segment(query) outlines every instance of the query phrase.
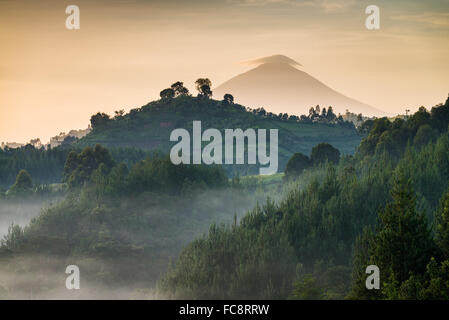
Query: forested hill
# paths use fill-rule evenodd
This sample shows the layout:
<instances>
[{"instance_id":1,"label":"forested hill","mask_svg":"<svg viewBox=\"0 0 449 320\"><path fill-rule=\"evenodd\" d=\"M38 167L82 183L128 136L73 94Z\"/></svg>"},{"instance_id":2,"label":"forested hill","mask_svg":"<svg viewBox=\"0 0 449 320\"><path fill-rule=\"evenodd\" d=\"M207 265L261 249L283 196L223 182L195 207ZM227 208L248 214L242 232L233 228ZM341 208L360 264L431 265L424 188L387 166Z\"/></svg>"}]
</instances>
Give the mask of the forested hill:
<instances>
[{"instance_id":1,"label":"forested hill","mask_svg":"<svg viewBox=\"0 0 449 320\"><path fill-rule=\"evenodd\" d=\"M93 131L76 143L79 147L92 146L96 144L101 144L108 147L133 147L148 150L157 149L167 154L174 143L169 140L171 131L177 128L183 128L191 131L193 120L201 120L203 131L209 128L215 128L219 130L240 128L244 130L250 128L279 129L279 170L283 170L287 161L293 153L298 152L310 154L312 147L323 142L328 142L345 154L352 154L362 138L352 124L336 117L332 113L332 119L326 123L317 123L306 117L290 116L286 114L276 115L267 112L263 109L250 110L242 106L226 100L220 101L207 98L203 96L194 97L186 95L182 95L174 98L165 98L151 102L140 108L131 110L127 115L122 112L116 112L115 118L99 112L91 118ZM239 170L241 174L249 173ZM250 173L256 173L253 169Z\"/></svg>"}]
</instances>

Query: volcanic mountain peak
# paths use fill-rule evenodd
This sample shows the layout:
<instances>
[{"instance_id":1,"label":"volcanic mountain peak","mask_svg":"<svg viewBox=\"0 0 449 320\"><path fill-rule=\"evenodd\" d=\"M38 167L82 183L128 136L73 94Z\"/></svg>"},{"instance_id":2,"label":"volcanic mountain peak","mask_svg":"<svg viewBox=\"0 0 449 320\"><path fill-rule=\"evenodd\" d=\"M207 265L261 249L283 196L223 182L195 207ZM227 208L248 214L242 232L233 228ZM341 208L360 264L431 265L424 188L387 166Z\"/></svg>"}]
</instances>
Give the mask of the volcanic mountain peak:
<instances>
[{"instance_id":1,"label":"volcanic mountain peak","mask_svg":"<svg viewBox=\"0 0 449 320\"><path fill-rule=\"evenodd\" d=\"M278 55L275 55L249 60L242 62L245 64L251 65L272 64L285 64L293 66L302 66L301 64L294 60L284 55L276 54Z\"/></svg>"},{"instance_id":2,"label":"volcanic mountain peak","mask_svg":"<svg viewBox=\"0 0 449 320\"><path fill-rule=\"evenodd\" d=\"M268 111L276 113L286 113L298 115L303 114L308 114L310 108L318 105L325 107L332 106L335 112L344 114L348 110L354 113L361 113L367 116L385 116L384 112L366 104L348 97L334 90L307 73L295 67L301 65L292 59L283 55L274 55L247 61L246 63L258 66L248 71L234 77L214 89L214 95L219 97L227 93L232 94L238 103L254 108L264 107Z\"/></svg>"}]
</instances>

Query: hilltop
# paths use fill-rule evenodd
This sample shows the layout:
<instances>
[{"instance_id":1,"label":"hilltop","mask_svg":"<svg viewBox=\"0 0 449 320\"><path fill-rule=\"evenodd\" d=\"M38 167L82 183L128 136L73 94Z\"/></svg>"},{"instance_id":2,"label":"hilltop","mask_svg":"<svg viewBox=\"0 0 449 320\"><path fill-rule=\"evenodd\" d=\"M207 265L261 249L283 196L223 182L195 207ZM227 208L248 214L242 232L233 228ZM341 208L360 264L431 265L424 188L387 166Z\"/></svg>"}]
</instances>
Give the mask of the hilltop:
<instances>
[{"instance_id":1,"label":"hilltop","mask_svg":"<svg viewBox=\"0 0 449 320\"><path fill-rule=\"evenodd\" d=\"M336 119L331 123L315 123L303 120L296 116L288 116L287 114L275 115L259 109L252 110L238 104L201 97L193 97L189 95L182 95L175 98L163 99L151 102L126 114L119 112L112 118L105 114L99 114L92 116L92 131L74 144L79 147L92 146L98 143L108 147L131 147L146 150L158 150L167 154L173 144L169 139L171 131L177 128L192 130L192 121L197 120L201 121L203 129L214 128L219 130L240 128L244 130L248 128L261 129L279 129L279 171L283 170L287 161L293 153L300 152L310 154L312 147L322 142L330 143L344 154L353 154L362 137L351 123ZM255 173L257 168L249 168L249 166L233 166L233 170L237 170L239 174Z\"/></svg>"}]
</instances>

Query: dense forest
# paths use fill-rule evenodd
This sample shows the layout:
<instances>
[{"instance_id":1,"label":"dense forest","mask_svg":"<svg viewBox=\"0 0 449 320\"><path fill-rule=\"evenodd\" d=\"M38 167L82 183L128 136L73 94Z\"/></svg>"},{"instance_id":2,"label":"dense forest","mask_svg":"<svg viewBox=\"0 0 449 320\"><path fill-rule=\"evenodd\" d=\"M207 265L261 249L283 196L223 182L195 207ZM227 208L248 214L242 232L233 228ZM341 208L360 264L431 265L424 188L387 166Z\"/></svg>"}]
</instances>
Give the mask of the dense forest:
<instances>
[{"instance_id":1,"label":"dense forest","mask_svg":"<svg viewBox=\"0 0 449 320\"><path fill-rule=\"evenodd\" d=\"M32 145L28 145L18 148L10 148L0 149L0 190L5 190L14 184L17 174L22 170L26 170L32 177L36 185L48 185L62 182L64 166L68 155L71 151L81 151L81 149L69 144L66 144L55 148L44 149L46 148L36 148ZM150 155L150 152L134 148L111 148L110 152L114 159L119 162L123 162L130 166Z\"/></svg>"},{"instance_id":2,"label":"dense forest","mask_svg":"<svg viewBox=\"0 0 449 320\"><path fill-rule=\"evenodd\" d=\"M447 246L449 159L449 98L444 105L433 107L430 113L422 108L408 119L391 122L385 118L375 120L369 123L369 133L354 156L345 156L336 165L329 161L324 164L312 161L303 155L296 155L296 161L307 164L304 168L291 162L291 175L299 174L298 186L294 188L278 204L268 200L265 205L258 206L243 217L239 225L213 225L208 234L192 242L180 255L176 263L160 282L160 289L176 298L213 298L330 299L397 298L428 299L447 298L449 291L447 272L448 263ZM365 268L372 264L378 265L381 273L381 290L368 291L365 286Z\"/></svg>"},{"instance_id":3,"label":"dense forest","mask_svg":"<svg viewBox=\"0 0 449 320\"><path fill-rule=\"evenodd\" d=\"M0 244L0 298L28 297L30 285L35 295L50 297L56 293L54 273L70 263L78 264L91 288L105 288L108 293L126 289L127 296L159 297L197 299L442 299L449 297L449 226L449 98L445 103L427 111L424 107L406 118L366 120L361 127L367 133L354 154L345 153L332 142L320 141L310 147L310 152L294 149L286 163L284 175L229 177L223 167L198 165L173 165L164 152L122 151L100 145L89 146L89 139L125 126L132 114L94 126L92 133L69 148L56 149L64 160L59 165L62 190L36 188L32 166L16 164L16 175L0 198L0 208L18 201L25 203L45 194L51 201L25 226L12 224ZM377 265L380 270L380 290L366 290L367 265ZM194 97L173 97L171 91L161 94L163 103L194 103ZM157 113L158 101L147 108ZM143 117L146 112L138 111L136 117ZM198 105L205 103L206 99L198 99ZM25 156L25 149L16 151Z\"/></svg>"},{"instance_id":4,"label":"dense forest","mask_svg":"<svg viewBox=\"0 0 449 320\"><path fill-rule=\"evenodd\" d=\"M116 161L108 149L98 145L93 148L87 147L80 151L71 150L67 156L62 175L65 189L58 192L52 189L38 192L29 173L25 170L20 171L14 184L0 200L0 211L3 215L11 207L25 206L30 211L31 204L43 199L46 204L40 213L35 215L25 227L15 224L11 225L0 246L0 274L15 274L21 270L23 277L31 276L30 286L36 295L52 298L53 291L47 288L48 282L52 282L52 270L74 260L84 270L88 270L85 279L95 288L106 286L110 283L131 288L148 288L154 286L159 277L167 268L169 261L175 259L180 250L202 232L206 232L210 224L215 222L230 223L236 220L259 201L263 201L269 192L274 195L277 189L269 182L263 184L255 177L229 179L221 167L194 165L173 165L168 156L154 153L131 166ZM0 279L0 296L4 290L4 297L27 297L28 291L23 292L13 276ZM39 272L43 277L32 277L33 272ZM31 256L37 257L26 263ZM33 261L40 261L39 266Z\"/></svg>"}]
</instances>

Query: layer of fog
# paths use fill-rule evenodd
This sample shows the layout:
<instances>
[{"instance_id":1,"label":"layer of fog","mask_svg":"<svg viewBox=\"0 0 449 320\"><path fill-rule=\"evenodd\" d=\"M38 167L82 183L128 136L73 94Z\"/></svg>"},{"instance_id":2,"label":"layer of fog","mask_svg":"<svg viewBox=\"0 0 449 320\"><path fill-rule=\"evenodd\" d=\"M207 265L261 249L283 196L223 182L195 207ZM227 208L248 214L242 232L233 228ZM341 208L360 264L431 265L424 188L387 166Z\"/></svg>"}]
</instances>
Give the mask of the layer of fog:
<instances>
[{"instance_id":1,"label":"layer of fog","mask_svg":"<svg viewBox=\"0 0 449 320\"><path fill-rule=\"evenodd\" d=\"M41 300L64 299L62 300L97 299L105 300L126 299L164 299L164 297L153 288L135 286L131 287L120 285L116 286L112 283L106 285L100 281L102 270L111 267L109 262L93 259L67 259L45 255L18 256L11 262L6 263L0 259L0 300L8 299L17 300L32 300L37 299ZM70 275L65 272L67 266L76 263L80 267L80 285L79 289L67 288L66 284L66 280Z\"/></svg>"},{"instance_id":2,"label":"layer of fog","mask_svg":"<svg viewBox=\"0 0 449 320\"><path fill-rule=\"evenodd\" d=\"M22 227L26 225L30 222L32 218L37 217L40 213L42 208L46 207L59 200L57 197L52 199L26 199L4 200L0 201L0 239L7 234L9 227L13 224L19 225Z\"/></svg>"}]
</instances>

